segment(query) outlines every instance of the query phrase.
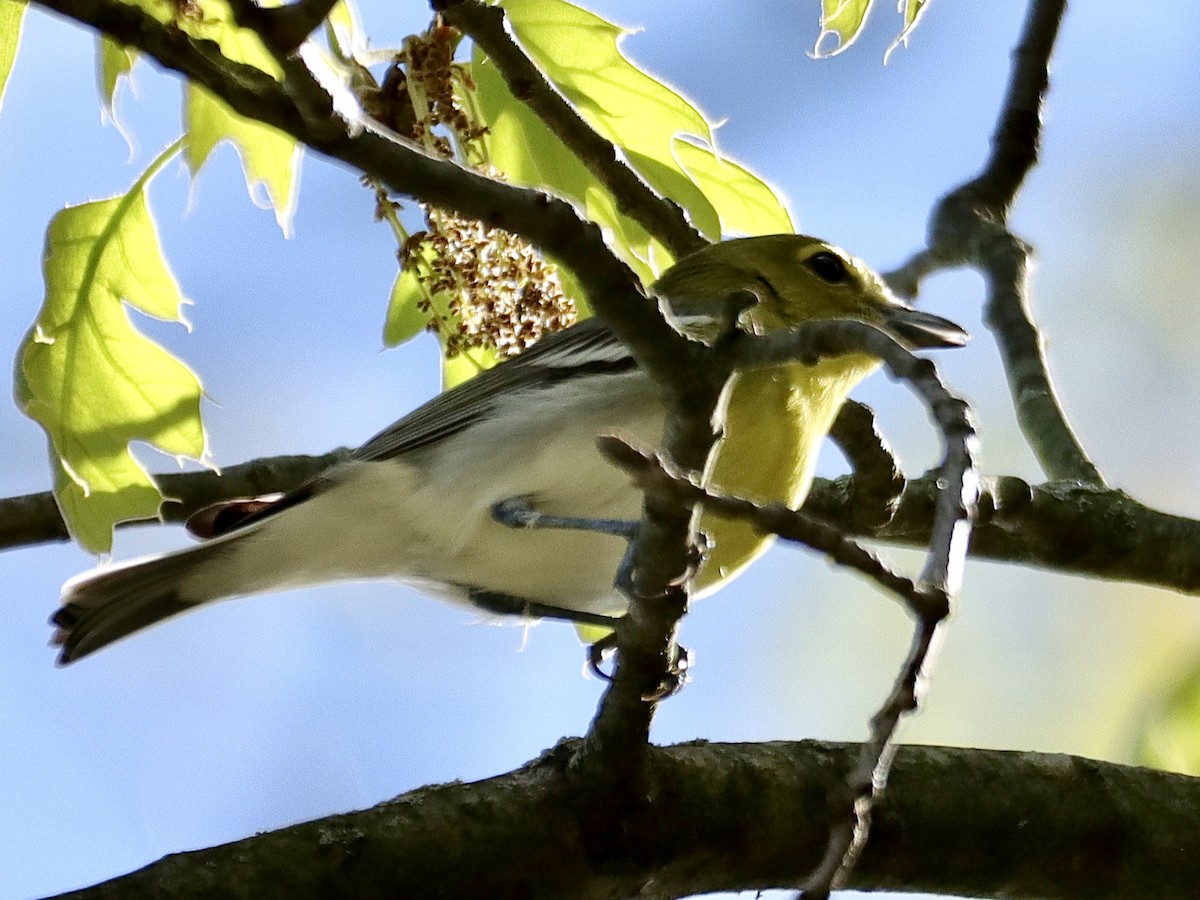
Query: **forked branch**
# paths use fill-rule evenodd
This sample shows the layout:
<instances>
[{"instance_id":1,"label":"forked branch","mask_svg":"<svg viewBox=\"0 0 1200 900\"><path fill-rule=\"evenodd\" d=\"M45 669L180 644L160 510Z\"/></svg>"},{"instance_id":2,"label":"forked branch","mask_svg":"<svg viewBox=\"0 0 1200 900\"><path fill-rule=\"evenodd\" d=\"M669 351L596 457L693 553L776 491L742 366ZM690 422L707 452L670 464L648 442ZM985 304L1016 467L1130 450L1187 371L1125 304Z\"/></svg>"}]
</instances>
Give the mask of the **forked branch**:
<instances>
[{"instance_id":1,"label":"forked branch","mask_svg":"<svg viewBox=\"0 0 1200 900\"><path fill-rule=\"evenodd\" d=\"M1048 478L1103 488L1105 481L1071 429L1051 381L1044 352L1044 342L1030 312L1028 274L1032 248L1008 229L1008 216L1016 194L1037 159L1044 97L1049 87L1049 63L1067 0L1033 0L1016 50L1007 94L992 140L992 154L979 175L941 198L929 221L928 247L886 278L898 293L914 297L924 276L946 267L969 264L984 273L988 286L986 319L999 344L1018 420L1024 434Z\"/></svg>"}]
</instances>

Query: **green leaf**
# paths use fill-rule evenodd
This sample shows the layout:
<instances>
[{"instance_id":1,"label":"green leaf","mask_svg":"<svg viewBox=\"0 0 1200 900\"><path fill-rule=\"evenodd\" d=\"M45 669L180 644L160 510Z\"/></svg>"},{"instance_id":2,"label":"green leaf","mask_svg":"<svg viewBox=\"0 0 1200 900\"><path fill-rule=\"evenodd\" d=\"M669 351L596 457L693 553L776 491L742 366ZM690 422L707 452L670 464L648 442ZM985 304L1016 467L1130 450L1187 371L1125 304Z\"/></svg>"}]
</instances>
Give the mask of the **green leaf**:
<instances>
[{"instance_id":1,"label":"green leaf","mask_svg":"<svg viewBox=\"0 0 1200 900\"><path fill-rule=\"evenodd\" d=\"M125 195L68 208L55 215L48 228L44 255L45 301L17 356L17 402L47 433L57 474L56 497L72 535L94 553L111 549L111 530L116 521L156 516L163 497L129 450L130 441L146 441L168 454L204 459L207 443L200 420L201 384L185 365L135 329L124 304L163 321L183 321L179 311L185 301L163 257L141 182Z\"/></svg>"},{"instance_id":2,"label":"green leaf","mask_svg":"<svg viewBox=\"0 0 1200 900\"><path fill-rule=\"evenodd\" d=\"M886 64L892 52L902 45L907 47L909 37L929 5L929 0L902 0L904 19L904 26L901 32L885 52L884 63Z\"/></svg>"},{"instance_id":3,"label":"green leaf","mask_svg":"<svg viewBox=\"0 0 1200 900\"><path fill-rule=\"evenodd\" d=\"M115 108L116 95L122 76L131 81L131 72L137 58L137 50L118 43L105 35L100 35L98 50L98 78L102 105L106 114L116 123Z\"/></svg>"},{"instance_id":4,"label":"green leaf","mask_svg":"<svg viewBox=\"0 0 1200 900\"><path fill-rule=\"evenodd\" d=\"M238 26L226 0L194 0L188 3L181 3L176 0L123 0L130 5L140 9L161 23L178 29L191 37L216 43L224 56L230 60L252 66L270 75L277 80L282 80L282 68L255 31Z\"/></svg>"},{"instance_id":5,"label":"green leaf","mask_svg":"<svg viewBox=\"0 0 1200 900\"><path fill-rule=\"evenodd\" d=\"M185 151L185 158L194 178L218 142L228 140L233 144L240 157L250 198L256 205L273 208L277 222L285 235L289 235L295 207L300 148L295 139L273 127L239 115L206 89L194 83L188 83L185 97L185 123L189 136ZM265 201L259 195L259 185L266 191Z\"/></svg>"},{"instance_id":6,"label":"green leaf","mask_svg":"<svg viewBox=\"0 0 1200 900\"><path fill-rule=\"evenodd\" d=\"M564 0L505 0L503 5L513 31L530 57L593 127L612 142L662 160L670 159L670 144L675 135L687 132L711 140L711 126L701 112L675 91L633 65L620 51L620 40L628 31Z\"/></svg>"},{"instance_id":7,"label":"green leaf","mask_svg":"<svg viewBox=\"0 0 1200 900\"><path fill-rule=\"evenodd\" d=\"M14 64L20 40L26 3L22 0L0 0L0 109L2 109L4 95L10 73Z\"/></svg>"},{"instance_id":8,"label":"green leaf","mask_svg":"<svg viewBox=\"0 0 1200 900\"><path fill-rule=\"evenodd\" d=\"M780 199L764 182L736 163L722 158L711 149L712 130L705 116L680 95L630 63L620 52L621 28L562 0L508 0L503 4L516 37L545 74L600 134L621 148L626 159L656 191L682 205L697 228L713 241L725 234L760 234L794 230ZM618 211L615 200L524 104L515 99L489 61L477 50L473 69L480 106L489 128L488 157L505 176L520 183L545 187L583 206L585 214L605 228L617 250L645 281L673 260L639 225Z\"/></svg>"},{"instance_id":9,"label":"green leaf","mask_svg":"<svg viewBox=\"0 0 1200 900\"><path fill-rule=\"evenodd\" d=\"M424 331L429 321L429 315L421 310L418 305L424 295L416 268L408 267L398 272L389 299L384 328L384 346L393 347L409 340Z\"/></svg>"},{"instance_id":10,"label":"green leaf","mask_svg":"<svg viewBox=\"0 0 1200 900\"><path fill-rule=\"evenodd\" d=\"M1143 763L1159 768L1200 776L1200 662L1187 672L1157 709L1153 710L1141 725L1139 737L1139 755Z\"/></svg>"},{"instance_id":11,"label":"green leaf","mask_svg":"<svg viewBox=\"0 0 1200 900\"><path fill-rule=\"evenodd\" d=\"M473 348L450 357L443 357L442 374L442 382L443 390L447 390L473 378L481 372L494 366L501 361L499 355L489 349Z\"/></svg>"},{"instance_id":12,"label":"green leaf","mask_svg":"<svg viewBox=\"0 0 1200 900\"><path fill-rule=\"evenodd\" d=\"M674 158L673 143L678 134L693 135L711 144L713 129L702 113L680 94L631 63L621 52L620 41L628 31L564 0L506 0L503 4L511 27L522 46L547 77L599 134L626 151L627 159L657 191L685 207L697 228L711 240L720 239L719 220L702 191L689 180Z\"/></svg>"},{"instance_id":13,"label":"green leaf","mask_svg":"<svg viewBox=\"0 0 1200 900\"><path fill-rule=\"evenodd\" d=\"M488 130L485 140L489 162L509 180L519 184L543 187L578 204L587 217L602 227L615 251L647 282L653 279L654 273L646 262L649 254L649 237L641 226L618 211L614 200L587 169L528 108L514 97L493 64L476 49L472 73L476 86L476 98Z\"/></svg>"},{"instance_id":14,"label":"green leaf","mask_svg":"<svg viewBox=\"0 0 1200 900\"><path fill-rule=\"evenodd\" d=\"M366 37L362 30L357 12L348 0L338 0L331 10L326 20L326 31L331 50L338 59L345 61L358 59L366 52L367 46Z\"/></svg>"},{"instance_id":15,"label":"green leaf","mask_svg":"<svg viewBox=\"0 0 1200 900\"><path fill-rule=\"evenodd\" d=\"M821 30L811 55L815 58L832 57L849 48L860 35L875 0L822 0ZM902 45L906 46L909 38L929 4L929 0L899 0L898 7L903 16L903 27L901 32L884 53L885 65L895 49ZM822 44L831 36L835 45L829 50L822 50Z\"/></svg>"},{"instance_id":16,"label":"green leaf","mask_svg":"<svg viewBox=\"0 0 1200 900\"><path fill-rule=\"evenodd\" d=\"M747 236L794 232L794 225L784 203L770 186L755 174L734 161L720 156L712 150L683 139L676 139L674 146L676 157L691 178L703 191L715 208L720 218L722 230L725 234L737 234Z\"/></svg>"},{"instance_id":17,"label":"green leaf","mask_svg":"<svg viewBox=\"0 0 1200 900\"><path fill-rule=\"evenodd\" d=\"M475 347L451 356L446 356L444 332L458 329L459 319L451 311L451 297L445 292L439 292L429 297L428 312L418 306L427 295L420 278L429 275L429 266L432 261L432 250L423 243L398 275L393 286L384 327L384 341L386 346L396 346L427 330L432 320L442 324L434 332L442 346L442 382L444 391L470 379L499 362L501 357L493 350Z\"/></svg>"},{"instance_id":18,"label":"green leaf","mask_svg":"<svg viewBox=\"0 0 1200 900\"><path fill-rule=\"evenodd\" d=\"M722 225L719 214L703 191L694 182L674 157L667 161L648 156L636 150L623 147L625 157L629 163L657 193L664 197L668 197L687 209L692 225L711 240L719 240L722 233Z\"/></svg>"},{"instance_id":19,"label":"green leaf","mask_svg":"<svg viewBox=\"0 0 1200 900\"><path fill-rule=\"evenodd\" d=\"M849 48L860 35L874 0L822 0L822 11L820 23L821 31L811 55L815 58L822 58L834 56ZM828 51L822 50L822 43L831 35L835 41L835 45Z\"/></svg>"}]
</instances>

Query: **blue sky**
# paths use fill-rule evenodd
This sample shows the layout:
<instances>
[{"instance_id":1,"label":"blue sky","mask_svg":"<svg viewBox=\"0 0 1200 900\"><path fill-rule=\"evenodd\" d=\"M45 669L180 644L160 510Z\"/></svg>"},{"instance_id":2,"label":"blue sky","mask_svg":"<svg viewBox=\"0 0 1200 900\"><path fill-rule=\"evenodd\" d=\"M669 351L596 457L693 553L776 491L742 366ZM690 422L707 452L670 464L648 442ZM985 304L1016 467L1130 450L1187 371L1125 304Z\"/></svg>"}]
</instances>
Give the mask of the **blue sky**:
<instances>
[{"instance_id":1,"label":"blue sky","mask_svg":"<svg viewBox=\"0 0 1200 900\"><path fill-rule=\"evenodd\" d=\"M484 777L518 766L563 736L584 732L602 686L581 675L582 649L565 626L498 627L394 585L345 585L219 605L152 630L65 671L53 668L46 623L62 581L94 562L80 549L57 545L0 554L6 621L0 638L0 900L45 895L117 875L163 855L378 802L424 783ZM1017 229L1039 249L1033 300L1065 404L1084 441L1113 484L1168 510L1196 516L1200 365L1197 357L1200 214L1200 6L1186 0L1159 3L1141 20L1113 0L1070 7L1054 72L1042 158L1013 212ZM919 246L930 204L982 164L1021 17L1020 4L934 3L909 47L880 62L899 24L884 2L859 45L837 59L811 61L817 3L613 3L592 7L642 31L626 41L628 53L724 121L719 144L783 190L801 230L831 239L885 270ZM188 297L193 329L142 323L202 375L212 453L219 464L358 443L437 391L435 349L425 341L384 353L380 337L395 248L352 172L306 157L294 238L283 241L270 214L248 203L233 150L223 147L192 185L176 163L158 177L150 194L167 253ZM1196 602L1158 590L974 563L924 711L903 732L910 741L1046 750L1128 760L1136 721L1200 648ZM908 623L892 601L806 552L779 548L730 589L696 606L682 636L698 657L694 683L661 709L655 740L858 739L908 643ZM40 255L45 223L63 205L120 193L178 132L178 83L144 63L118 105L135 149L97 113L92 37L33 10L0 119L0 199L7 223L0 249L0 357L11 359L42 298ZM977 333L971 348L942 357L948 378L977 404L987 473L1038 477L1010 410L993 343L980 323L981 280L971 273L947 273L932 279L921 300ZM10 404L0 404L0 495L41 491L50 484L42 435ZM935 443L916 402L880 377L858 393L877 407L910 472L933 464ZM363 14L376 46L392 46L425 23L419 4L370 3ZM122 532L118 558L181 544L175 528ZM151 467L169 471L173 462L139 450ZM916 567L915 554L895 552L898 564Z\"/></svg>"}]
</instances>

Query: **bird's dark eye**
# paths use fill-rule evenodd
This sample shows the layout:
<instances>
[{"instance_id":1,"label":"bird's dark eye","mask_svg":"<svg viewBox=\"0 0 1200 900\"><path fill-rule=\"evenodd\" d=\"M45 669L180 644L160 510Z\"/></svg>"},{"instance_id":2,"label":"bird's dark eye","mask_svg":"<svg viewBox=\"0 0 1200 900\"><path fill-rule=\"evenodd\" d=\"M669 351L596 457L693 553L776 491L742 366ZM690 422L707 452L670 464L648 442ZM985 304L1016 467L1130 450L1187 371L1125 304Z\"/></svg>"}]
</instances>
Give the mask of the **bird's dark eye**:
<instances>
[{"instance_id":1,"label":"bird's dark eye","mask_svg":"<svg viewBox=\"0 0 1200 900\"><path fill-rule=\"evenodd\" d=\"M824 251L815 254L807 259L806 263L813 272L826 282L834 284L846 281L848 276L847 268L843 259L834 253Z\"/></svg>"}]
</instances>

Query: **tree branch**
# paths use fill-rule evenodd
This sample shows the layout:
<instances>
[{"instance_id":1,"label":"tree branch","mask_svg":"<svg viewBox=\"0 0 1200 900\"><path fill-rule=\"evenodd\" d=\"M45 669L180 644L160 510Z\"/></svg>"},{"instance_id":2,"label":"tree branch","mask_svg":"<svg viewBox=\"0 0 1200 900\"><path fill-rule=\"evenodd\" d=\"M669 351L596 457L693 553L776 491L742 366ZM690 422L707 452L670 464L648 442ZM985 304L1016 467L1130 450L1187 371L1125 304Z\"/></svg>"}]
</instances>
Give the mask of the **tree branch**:
<instances>
[{"instance_id":1,"label":"tree branch","mask_svg":"<svg viewBox=\"0 0 1200 900\"><path fill-rule=\"evenodd\" d=\"M282 56L295 51L330 13L338 0L296 0L288 5L268 7L261 6L253 0L230 0L230 7L239 25L257 32L266 45Z\"/></svg>"},{"instance_id":2,"label":"tree branch","mask_svg":"<svg viewBox=\"0 0 1200 900\"><path fill-rule=\"evenodd\" d=\"M592 784L591 806L596 812L595 827L624 833L624 821L631 811L627 806L644 804L648 795L642 787L650 727L658 702L677 689L686 676L686 661L675 639L679 623L688 608L690 584L697 560L692 551L697 539L698 506L687 498L650 493L644 495L642 520L630 549L627 572L618 573L618 581L630 601L628 611L617 626L618 654L614 676L573 765L584 773L584 782ZM686 365L682 377L658 377L667 413L663 443L666 456L682 468L703 472L725 426L718 411L736 365L727 348L739 335L735 319L748 298L740 293L726 299L726 328L711 346L678 335L666 364L676 373Z\"/></svg>"},{"instance_id":3,"label":"tree branch","mask_svg":"<svg viewBox=\"0 0 1200 900\"><path fill-rule=\"evenodd\" d=\"M171 855L139 871L62 897L74 900L210 898L214 896L372 898L522 897L533 900L629 897L651 900L718 891L754 890L796 885L822 851L827 815L825 792L833 772L844 771L859 750L853 745L817 743L697 744L647 749L650 801L628 826L636 842L588 829L580 817L576 784L565 769L576 744L570 741L517 771L480 782L423 788L365 811L322 819L205 850ZM1200 875L1200 779L1060 755L908 746L898 750L886 804L876 812L873 838L846 885L851 888L991 896L1116 900L1150 896L1164 900L1193 897ZM613 853L617 847L639 846L638 854Z\"/></svg>"},{"instance_id":4,"label":"tree branch","mask_svg":"<svg viewBox=\"0 0 1200 900\"><path fill-rule=\"evenodd\" d=\"M1200 596L1200 522L1150 508L1121 491L1090 488L1067 482L1032 486L1013 476L984 479L980 501L981 515L972 534L971 557L1013 563L1088 577L1145 584ZM215 472L172 473L154 476L166 494L183 502L164 504L160 522L180 523L195 511L216 501L292 489L341 458L341 450L320 457L288 456L262 458ZM816 479L802 510L844 533L906 546L928 547L938 486L932 475L908 481L891 522L869 528L854 514L852 497L861 496L856 475L835 479ZM52 496L49 491L0 500L0 550L70 539ZM118 528L160 523L159 518L119 524Z\"/></svg>"},{"instance_id":5,"label":"tree branch","mask_svg":"<svg viewBox=\"0 0 1200 900\"><path fill-rule=\"evenodd\" d=\"M182 473L157 474L152 477L166 498L158 518L119 523L118 527L183 522L200 509L223 500L236 499L292 490L346 457L349 451L340 448L320 456L295 455L263 458L228 467L218 472L208 470ZM47 491L0 500L0 550L71 539L51 492Z\"/></svg>"},{"instance_id":6,"label":"tree branch","mask_svg":"<svg viewBox=\"0 0 1200 900\"><path fill-rule=\"evenodd\" d=\"M937 269L964 264L979 268L988 283L987 321L1000 347L1018 419L1027 440L1049 478L1103 487L1105 480L1078 441L1055 394L1045 358L1043 340L1029 310L1028 262L1033 250L1007 228L1008 212L1024 179L1037 160L1043 99L1049 87L1049 62L1067 0L1033 0L1014 58L1014 65L1006 97L992 141L992 154L980 175L941 198L929 221L928 248L885 278L901 294L914 297L923 278Z\"/></svg>"},{"instance_id":7,"label":"tree branch","mask_svg":"<svg viewBox=\"0 0 1200 900\"><path fill-rule=\"evenodd\" d=\"M977 437L968 405L945 388L932 361L914 355L885 332L858 321L813 322L794 330L752 339L744 337L732 348L740 366L762 365L794 358L809 364L824 356L858 351L880 359L892 378L905 382L921 399L942 436L944 454L937 478L944 483L936 499L928 553L916 590L899 593L916 623L910 651L886 700L871 720L870 734L841 789L830 792L832 822L825 854L805 883L803 896L812 900L827 900L833 888L844 882L865 848L878 794L885 789L894 751L893 744L901 719L917 709L932 663L931 652L939 629L949 614L959 588L975 515L979 478L975 463Z\"/></svg>"},{"instance_id":8,"label":"tree branch","mask_svg":"<svg viewBox=\"0 0 1200 900\"><path fill-rule=\"evenodd\" d=\"M487 54L515 96L527 105L608 190L622 210L662 243L678 259L705 247L709 242L691 225L678 205L660 196L632 169L621 160L615 146L596 132L566 99L559 94L519 46L505 25L505 13L502 7L486 5L475 0L433 0L434 9L441 13L447 23L464 32Z\"/></svg>"},{"instance_id":9,"label":"tree branch","mask_svg":"<svg viewBox=\"0 0 1200 900\"><path fill-rule=\"evenodd\" d=\"M873 410L856 400L848 399L840 410L829 435L842 451L849 462L854 475L853 492L846 513L848 518L868 529L881 527L891 519L905 486L905 477L891 448L877 427Z\"/></svg>"},{"instance_id":10,"label":"tree branch","mask_svg":"<svg viewBox=\"0 0 1200 900\"><path fill-rule=\"evenodd\" d=\"M259 69L228 60L213 42L192 38L180 28L166 26L136 7L114 0L37 0L43 6L144 52L165 66L206 87L241 114L280 129L316 151L354 167L395 191L524 237L572 270L592 305L644 365L670 368L672 341L679 337L663 320L655 305L645 301L637 275L608 249L599 227L583 219L570 203L540 191L510 185L431 154L365 116L348 123L335 113L329 94L298 61L290 59L281 82Z\"/></svg>"}]
</instances>

